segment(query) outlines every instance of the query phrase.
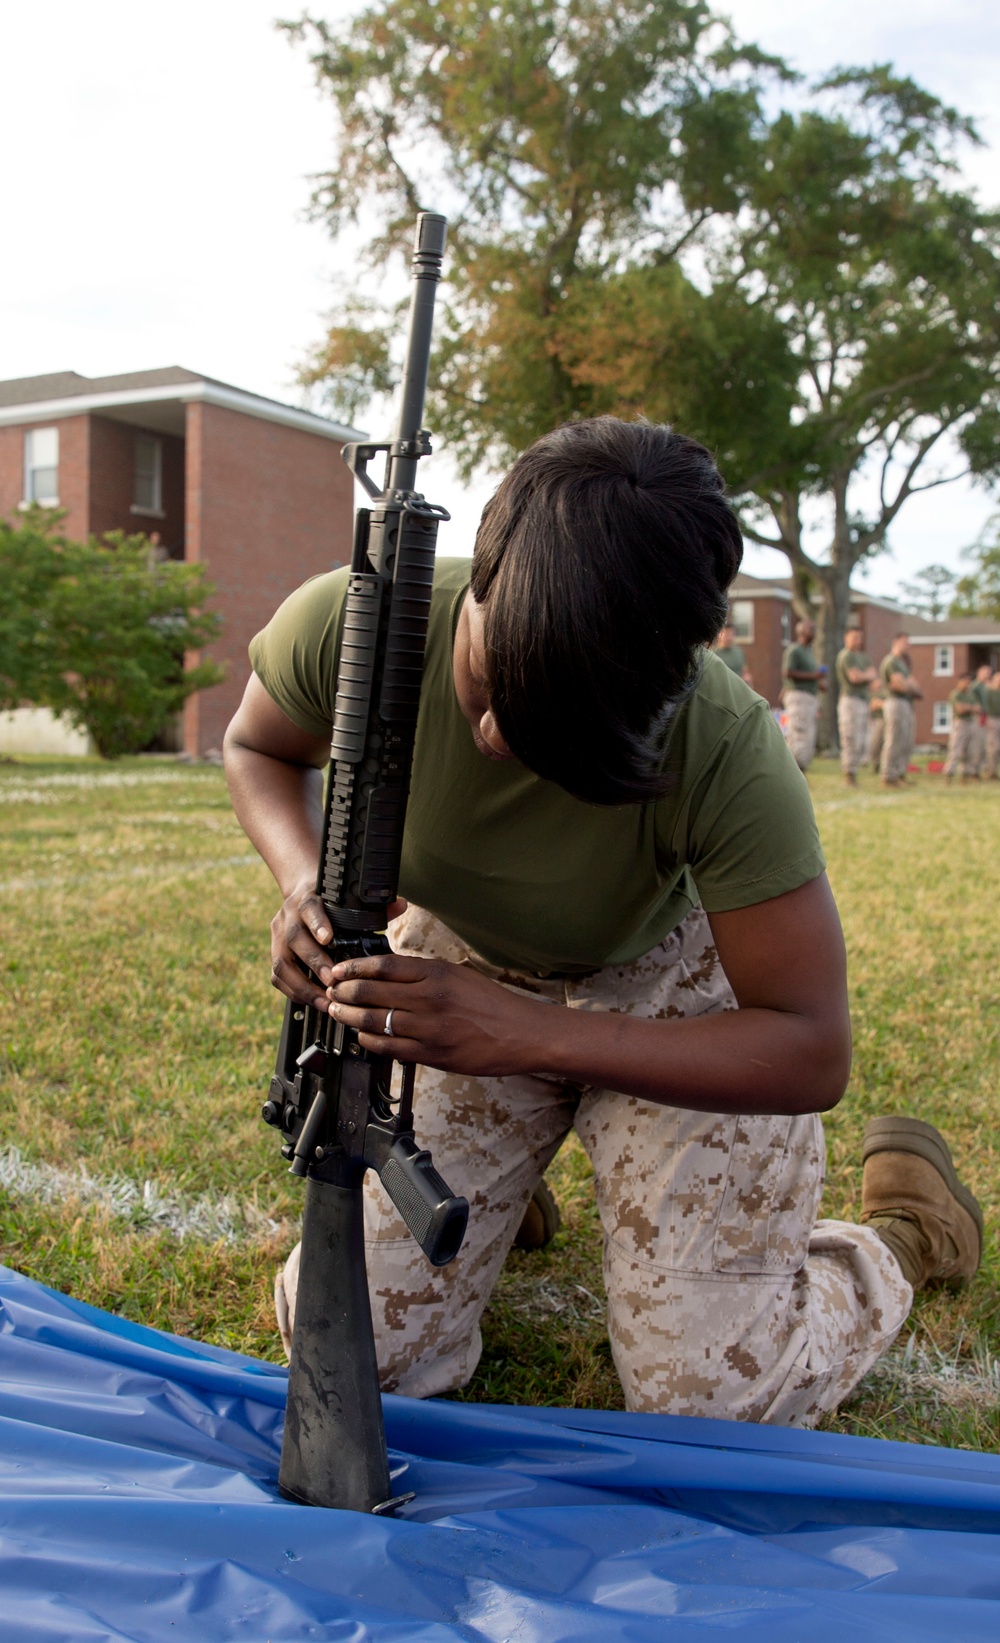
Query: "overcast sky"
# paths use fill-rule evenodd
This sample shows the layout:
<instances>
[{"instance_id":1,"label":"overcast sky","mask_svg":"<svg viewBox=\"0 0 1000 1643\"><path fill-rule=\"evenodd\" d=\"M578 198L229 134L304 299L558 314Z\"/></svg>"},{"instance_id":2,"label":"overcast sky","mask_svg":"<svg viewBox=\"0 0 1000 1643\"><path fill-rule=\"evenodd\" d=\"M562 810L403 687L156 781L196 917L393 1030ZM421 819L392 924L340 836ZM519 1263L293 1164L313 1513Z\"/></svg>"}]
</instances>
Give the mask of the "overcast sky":
<instances>
[{"instance_id":1,"label":"overcast sky","mask_svg":"<svg viewBox=\"0 0 1000 1643\"><path fill-rule=\"evenodd\" d=\"M0 379L70 369L94 376L177 363L273 397L295 400L294 367L321 331L334 255L324 230L306 220L310 175L333 164L331 119L313 84L305 53L274 30L275 0L171 0L169 7L136 0L48 0L43 6L0 0L0 53L5 75L0 110L0 216L5 228L0 268ZM987 202L1000 202L1000 118L995 112L1000 70L1000 7L990 0L810 0L793 9L783 0L729 0L728 10L739 32L814 74L839 63L889 61L978 119L991 147L965 157L965 173ZM989 497L963 485L911 500L894 530L891 554L875 562L866 583L887 594L919 566L938 559L955 564L992 509ZM455 522L440 539L444 551L467 552L488 480L463 497L443 456L427 465L425 490L453 510ZM750 550L745 567L760 574L784 574L781 556ZM355 9L336 0L316 9L332 19Z\"/></svg>"}]
</instances>

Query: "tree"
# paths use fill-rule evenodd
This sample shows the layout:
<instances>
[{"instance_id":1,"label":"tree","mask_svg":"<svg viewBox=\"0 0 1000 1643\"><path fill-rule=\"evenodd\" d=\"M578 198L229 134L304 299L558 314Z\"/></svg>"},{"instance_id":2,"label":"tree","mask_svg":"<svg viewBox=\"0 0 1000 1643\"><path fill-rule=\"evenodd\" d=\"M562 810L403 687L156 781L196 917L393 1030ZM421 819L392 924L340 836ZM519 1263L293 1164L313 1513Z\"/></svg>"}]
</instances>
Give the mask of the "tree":
<instances>
[{"instance_id":1,"label":"tree","mask_svg":"<svg viewBox=\"0 0 1000 1643\"><path fill-rule=\"evenodd\" d=\"M885 546L889 528L911 496L970 474L992 483L1000 472L1000 220L950 185L950 144L974 134L967 121L916 86L883 68L841 73L820 85L801 114L780 113L760 137L758 169L740 214L717 227L701 271L634 269L615 274L582 312L569 316L576 333L575 377L603 390L603 406L676 421L714 446L731 488L741 500L747 536L786 553L796 580L806 577L821 591L822 656L831 670L849 612L852 571ZM828 508L829 530L821 552L806 551L806 515L818 499Z\"/></svg>"},{"instance_id":2,"label":"tree","mask_svg":"<svg viewBox=\"0 0 1000 1643\"><path fill-rule=\"evenodd\" d=\"M954 597L949 612L950 616L984 616L1000 623L1000 514L996 514L988 522L976 544L965 550L965 557L972 562L972 571L957 580Z\"/></svg>"},{"instance_id":3,"label":"tree","mask_svg":"<svg viewBox=\"0 0 1000 1643\"><path fill-rule=\"evenodd\" d=\"M949 613L949 607L958 579L956 573L943 565L931 564L918 571L912 581L901 583L901 592L909 609L931 621L938 621Z\"/></svg>"},{"instance_id":4,"label":"tree","mask_svg":"<svg viewBox=\"0 0 1000 1643\"><path fill-rule=\"evenodd\" d=\"M46 613L53 586L63 571L62 546L52 536L49 519L41 508L31 509L17 528L0 520L0 711L12 710L25 702L40 702L45 683L56 669L52 631Z\"/></svg>"},{"instance_id":5,"label":"tree","mask_svg":"<svg viewBox=\"0 0 1000 1643\"><path fill-rule=\"evenodd\" d=\"M486 8L461 0L381 0L348 23L333 26L309 17L287 29L308 45L319 83L334 101L339 167L319 181L314 203L336 236L364 207L378 223L368 261L381 271L392 248L409 249L415 210L430 202L447 211L452 223L452 255L431 389L430 416L467 473L483 463L499 465L557 422L594 411L600 395L562 356L563 312L573 292L600 285L636 261L668 269L716 213L736 210L751 184L760 79L784 72L776 61L738 43L701 0L511 0ZM303 372L303 381L322 384L336 412L355 418L372 394L391 386L391 313L348 292L337 321Z\"/></svg>"},{"instance_id":6,"label":"tree","mask_svg":"<svg viewBox=\"0 0 1000 1643\"><path fill-rule=\"evenodd\" d=\"M0 585L5 590L0 611L0 705L10 708L26 701L52 709L89 733L102 756L114 758L145 747L192 692L220 681L223 671L211 661L186 669L185 654L209 643L219 630L220 618L202 607L213 590L200 567L158 559L145 537L111 533L103 539L78 544L55 534L52 520L39 511L19 527L0 524Z\"/></svg>"},{"instance_id":7,"label":"tree","mask_svg":"<svg viewBox=\"0 0 1000 1643\"><path fill-rule=\"evenodd\" d=\"M954 185L955 145L978 140L971 122L886 66L838 72L769 120L762 111L761 81L782 67L741 46L692 0L511 0L486 12L457 0L384 0L338 31L308 19L292 32L311 41L318 78L335 100L342 169L321 182L316 201L336 232L363 204L381 214L373 255L380 260L410 222L426 177L458 223L447 319L433 374L435 423L468 471L502 463L559 420L604 411L670 421L714 447L751 539L787 554L800 609L807 584L819 590L822 655L831 671L849 613L853 570L885 547L889 530L910 497L968 474L992 483L1000 468L1000 219ZM305 374L316 383L344 371L339 409L357 414L358 396L388 385L386 322L357 307L335 326ZM824 543L812 551L808 527L818 510L828 518Z\"/></svg>"}]
</instances>

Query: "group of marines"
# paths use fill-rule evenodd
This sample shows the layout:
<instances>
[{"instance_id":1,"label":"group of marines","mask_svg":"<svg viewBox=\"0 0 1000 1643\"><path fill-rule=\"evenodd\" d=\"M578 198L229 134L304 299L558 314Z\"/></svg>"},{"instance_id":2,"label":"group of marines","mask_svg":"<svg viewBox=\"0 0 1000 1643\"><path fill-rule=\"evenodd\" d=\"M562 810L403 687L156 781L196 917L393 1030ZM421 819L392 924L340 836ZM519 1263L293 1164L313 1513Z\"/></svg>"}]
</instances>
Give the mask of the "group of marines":
<instances>
[{"instance_id":1,"label":"group of marines","mask_svg":"<svg viewBox=\"0 0 1000 1643\"><path fill-rule=\"evenodd\" d=\"M957 772L964 782L983 778L997 781L1000 761L1000 671L992 672L988 666L982 666L974 675L968 671L959 675L956 689L949 695L952 713L947 757L943 774L949 783Z\"/></svg>"},{"instance_id":2,"label":"group of marines","mask_svg":"<svg viewBox=\"0 0 1000 1643\"><path fill-rule=\"evenodd\" d=\"M915 701L923 695L911 669L907 634L899 633L877 668L865 653L862 627L852 623L845 631L844 644L834 664L838 691L837 715L841 766L846 784L856 788L860 766L869 760L885 788L896 788L904 783L915 743ZM986 664L975 673L961 673L949 697L951 712L948 751L943 774L949 783L957 773L965 783L981 779L997 780L1000 761L1000 673ZM827 688L827 667L817 663L814 651L815 625L805 618L796 624L795 641L785 648L782 667L785 726L789 746L801 770L807 770L815 754L821 692ZM716 650L722 660L751 684L742 649L735 642L732 628L724 628Z\"/></svg>"}]
</instances>

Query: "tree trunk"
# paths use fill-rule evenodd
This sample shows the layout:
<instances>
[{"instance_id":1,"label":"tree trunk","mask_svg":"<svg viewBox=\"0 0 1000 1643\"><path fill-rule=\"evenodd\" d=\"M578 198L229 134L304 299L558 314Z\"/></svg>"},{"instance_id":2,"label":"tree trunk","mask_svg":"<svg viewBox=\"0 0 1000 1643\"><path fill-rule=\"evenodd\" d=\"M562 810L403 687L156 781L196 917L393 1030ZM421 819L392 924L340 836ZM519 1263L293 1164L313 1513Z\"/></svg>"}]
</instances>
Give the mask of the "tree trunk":
<instances>
[{"instance_id":1,"label":"tree trunk","mask_svg":"<svg viewBox=\"0 0 1000 1643\"><path fill-rule=\"evenodd\" d=\"M847 554L838 554L835 545L832 562L824 571L821 580L822 601L817 646L820 661L827 666L827 689L821 701L818 741L820 747L838 748L837 712L838 688L835 669L836 659L844 644L844 634L850 615L851 595L850 578L853 567Z\"/></svg>"}]
</instances>

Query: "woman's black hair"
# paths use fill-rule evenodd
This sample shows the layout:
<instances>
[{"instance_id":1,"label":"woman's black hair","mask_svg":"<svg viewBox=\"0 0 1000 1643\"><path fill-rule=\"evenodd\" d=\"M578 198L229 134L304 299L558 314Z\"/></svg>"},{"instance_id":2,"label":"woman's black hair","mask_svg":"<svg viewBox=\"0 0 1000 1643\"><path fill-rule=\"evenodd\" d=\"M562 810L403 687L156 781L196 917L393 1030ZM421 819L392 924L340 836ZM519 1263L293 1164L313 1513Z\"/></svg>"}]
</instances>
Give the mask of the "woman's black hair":
<instances>
[{"instance_id":1,"label":"woman's black hair","mask_svg":"<svg viewBox=\"0 0 1000 1643\"><path fill-rule=\"evenodd\" d=\"M514 464L485 510L477 535L471 578L473 597L483 606L490 701L499 729L513 752L527 767L584 800L603 805L641 802L664 795L672 783L663 759L669 724L676 707L698 680L702 648L714 640L727 617L727 590L742 560L742 538L719 473L707 449L665 426L603 417L563 425L534 443Z\"/></svg>"}]
</instances>

